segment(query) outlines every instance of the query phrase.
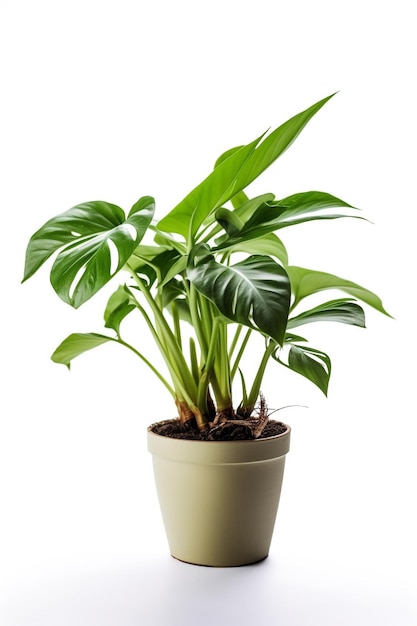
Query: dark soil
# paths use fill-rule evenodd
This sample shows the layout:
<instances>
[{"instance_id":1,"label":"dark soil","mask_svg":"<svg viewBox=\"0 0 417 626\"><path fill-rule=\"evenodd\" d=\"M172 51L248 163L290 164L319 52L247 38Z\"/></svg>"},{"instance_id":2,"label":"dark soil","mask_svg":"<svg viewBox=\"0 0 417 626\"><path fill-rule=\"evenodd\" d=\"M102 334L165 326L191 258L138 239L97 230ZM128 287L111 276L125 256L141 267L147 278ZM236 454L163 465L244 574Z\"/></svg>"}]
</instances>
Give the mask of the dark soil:
<instances>
[{"instance_id":1,"label":"dark soil","mask_svg":"<svg viewBox=\"0 0 417 626\"><path fill-rule=\"evenodd\" d=\"M246 420L246 424L236 424L233 420L229 420L213 428L203 431L199 431L192 422L182 425L178 419L175 419L153 424L150 428L153 433L165 436L180 439L209 441L249 440L254 439L252 425L256 425L257 420ZM269 419L258 438L261 439L278 435L287 431L287 426L281 422Z\"/></svg>"}]
</instances>

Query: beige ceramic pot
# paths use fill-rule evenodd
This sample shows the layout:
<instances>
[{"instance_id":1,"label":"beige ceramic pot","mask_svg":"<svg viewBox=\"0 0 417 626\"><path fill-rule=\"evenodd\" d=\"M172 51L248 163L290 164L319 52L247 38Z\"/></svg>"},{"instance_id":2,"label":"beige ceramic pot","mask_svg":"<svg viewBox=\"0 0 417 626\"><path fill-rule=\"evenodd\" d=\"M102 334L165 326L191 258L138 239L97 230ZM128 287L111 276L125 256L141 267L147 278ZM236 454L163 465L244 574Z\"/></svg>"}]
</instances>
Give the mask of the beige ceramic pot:
<instances>
[{"instance_id":1,"label":"beige ceramic pot","mask_svg":"<svg viewBox=\"0 0 417 626\"><path fill-rule=\"evenodd\" d=\"M193 441L169 438L152 433L149 427L148 432L148 448L152 455L156 485L163 519L172 556L185 562L208 566L223 567L244 565L260 561L268 556L280 495L286 454L289 450L290 428L284 433L275 437L249 441Z\"/></svg>"}]
</instances>

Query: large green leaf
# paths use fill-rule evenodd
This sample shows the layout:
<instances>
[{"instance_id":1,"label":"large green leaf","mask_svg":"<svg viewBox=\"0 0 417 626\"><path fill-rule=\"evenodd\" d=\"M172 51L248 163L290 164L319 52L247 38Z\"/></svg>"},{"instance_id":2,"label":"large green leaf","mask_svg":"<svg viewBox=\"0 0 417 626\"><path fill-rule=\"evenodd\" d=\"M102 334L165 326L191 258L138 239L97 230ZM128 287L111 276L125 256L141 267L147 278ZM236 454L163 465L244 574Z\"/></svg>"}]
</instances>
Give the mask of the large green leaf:
<instances>
[{"instance_id":1,"label":"large green leaf","mask_svg":"<svg viewBox=\"0 0 417 626\"><path fill-rule=\"evenodd\" d=\"M284 208L281 214L282 222L287 220L291 222L294 218L306 216L324 209L336 207L355 209L352 205L329 193L318 191L309 191L295 194L279 200L279 205Z\"/></svg>"},{"instance_id":2,"label":"large green leaf","mask_svg":"<svg viewBox=\"0 0 417 626\"><path fill-rule=\"evenodd\" d=\"M310 120L334 94L332 94L316 103L304 111L294 116L268 135L261 141L263 135L246 146L230 149L217 160L215 170L201 183L165 217L158 224L158 228L163 231L179 233L187 238L190 231L193 236L209 214L237 194L252 182L276 160L293 142Z\"/></svg>"},{"instance_id":3,"label":"large green leaf","mask_svg":"<svg viewBox=\"0 0 417 626\"><path fill-rule=\"evenodd\" d=\"M340 207L352 209L351 205L336 197L324 192L312 191L296 194L279 201L269 201L260 203L253 213L240 229L234 233L228 233L229 237L225 236L217 241L218 249L223 249L236 243L248 241L268 234L285 227L315 220L328 219L335 219L352 215L345 213L326 213L321 211L331 208Z\"/></svg>"},{"instance_id":4,"label":"large green leaf","mask_svg":"<svg viewBox=\"0 0 417 626\"><path fill-rule=\"evenodd\" d=\"M125 218L123 210L116 205L101 201L97 201L80 204L46 222L39 230L34 233L29 242L26 252L25 268L23 282L35 273L51 255L66 244L73 242L80 238L96 234L98 225L101 229L110 229L122 222Z\"/></svg>"},{"instance_id":5,"label":"large green leaf","mask_svg":"<svg viewBox=\"0 0 417 626\"><path fill-rule=\"evenodd\" d=\"M238 190L236 186L236 179L239 171L259 142L261 136L249 144L240 148L213 170L210 175L188 194L177 206L158 222L157 228L161 231L172 232L180 234L187 240L190 233L194 235L211 211L219 207L232 197Z\"/></svg>"},{"instance_id":6,"label":"large green leaf","mask_svg":"<svg viewBox=\"0 0 417 626\"><path fill-rule=\"evenodd\" d=\"M189 267L187 275L200 293L212 301L223 315L233 321L254 328L271 337L281 345L283 343L289 310L290 288L288 277L282 266L267 256L254 255L232 266L225 266L218 263L211 257L206 257L195 267Z\"/></svg>"},{"instance_id":7,"label":"large green leaf","mask_svg":"<svg viewBox=\"0 0 417 626\"><path fill-rule=\"evenodd\" d=\"M272 132L264 139L244 165L239 173L236 184L236 190L242 190L253 181L275 161L284 151L288 149L311 119L335 94L331 95L321 100L300 113L294 116Z\"/></svg>"},{"instance_id":8,"label":"large green leaf","mask_svg":"<svg viewBox=\"0 0 417 626\"><path fill-rule=\"evenodd\" d=\"M27 263L25 279L32 275L46 260L52 253L61 248L63 243L70 241L57 255L51 271L51 284L61 299L77 308L89 299L100 289L121 269L132 254L149 226L154 210L154 200L150 197L143 197L133 206L127 218L120 207L99 201L79 205L47 222L30 240L27 252Z\"/></svg>"},{"instance_id":9,"label":"large green leaf","mask_svg":"<svg viewBox=\"0 0 417 626\"><path fill-rule=\"evenodd\" d=\"M294 299L292 305L292 309L303 299L308 296L328 289L338 289L364 302L384 314L389 315L384 308L380 299L375 293L351 281L339 277L329 273L293 266L288 266L286 269L290 278L292 293Z\"/></svg>"},{"instance_id":10,"label":"large green leaf","mask_svg":"<svg viewBox=\"0 0 417 626\"><path fill-rule=\"evenodd\" d=\"M337 299L322 304L306 311L288 320L287 330L309 323L323 321L331 321L354 325L365 328L365 315L363 310L357 303L347 299Z\"/></svg>"},{"instance_id":11,"label":"large green leaf","mask_svg":"<svg viewBox=\"0 0 417 626\"><path fill-rule=\"evenodd\" d=\"M109 341L116 341L112 338L104 335L93 333L74 333L70 335L60 344L50 358L56 363L63 364L70 368L71 360L87 351L99 346Z\"/></svg>"}]
</instances>

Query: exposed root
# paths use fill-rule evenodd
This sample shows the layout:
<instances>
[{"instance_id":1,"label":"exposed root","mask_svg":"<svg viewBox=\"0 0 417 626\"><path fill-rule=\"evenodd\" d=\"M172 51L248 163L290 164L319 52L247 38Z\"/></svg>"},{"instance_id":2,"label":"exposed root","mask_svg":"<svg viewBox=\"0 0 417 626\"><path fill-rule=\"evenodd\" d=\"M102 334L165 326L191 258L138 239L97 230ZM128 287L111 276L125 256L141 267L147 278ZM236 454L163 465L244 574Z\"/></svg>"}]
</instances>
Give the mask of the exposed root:
<instances>
[{"instance_id":1,"label":"exposed root","mask_svg":"<svg viewBox=\"0 0 417 626\"><path fill-rule=\"evenodd\" d=\"M215 419L210 424L210 431L208 437L210 439L230 438L231 439L245 439L250 438L255 439L260 437L269 419L269 414L265 399L262 393L260 393L259 404L256 408L257 416L250 415L246 418L241 419L242 414L238 412L236 413L231 409L224 410L217 413Z\"/></svg>"},{"instance_id":2,"label":"exposed root","mask_svg":"<svg viewBox=\"0 0 417 626\"><path fill-rule=\"evenodd\" d=\"M253 410L249 407L241 407L235 412L232 406L224 408L216 413L214 413L214 405L208 395L208 405L211 421L209 421L195 409L195 411L184 402L177 401L177 405L180 423L184 427L188 430L199 430L204 437L210 440L253 439L257 439L261 437L269 420L269 416L275 411L269 411L264 396L261 392L259 398L259 403Z\"/></svg>"},{"instance_id":3,"label":"exposed root","mask_svg":"<svg viewBox=\"0 0 417 626\"><path fill-rule=\"evenodd\" d=\"M267 423L269 418L269 414L268 409L264 395L260 393L259 399L258 418L254 427L253 432L254 438L258 438L262 433Z\"/></svg>"}]
</instances>

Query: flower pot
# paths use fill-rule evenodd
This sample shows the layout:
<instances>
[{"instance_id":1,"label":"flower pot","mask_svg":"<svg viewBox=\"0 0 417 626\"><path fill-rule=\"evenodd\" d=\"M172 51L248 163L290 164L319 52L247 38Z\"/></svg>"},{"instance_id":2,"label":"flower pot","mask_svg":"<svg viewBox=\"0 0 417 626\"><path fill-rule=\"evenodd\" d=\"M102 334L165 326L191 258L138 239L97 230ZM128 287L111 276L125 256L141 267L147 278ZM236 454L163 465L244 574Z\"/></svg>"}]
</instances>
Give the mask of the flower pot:
<instances>
[{"instance_id":1,"label":"flower pot","mask_svg":"<svg viewBox=\"0 0 417 626\"><path fill-rule=\"evenodd\" d=\"M188 563L219 567L238 566L256 562L268 557L280 495L286 454L289 450L290 428L280 435L273 437L248 441L194 441L170 438L153 433L149 427L148 432L148 448L152 455L156 485L163 519L172 556Z\"/></svg>"}]
</instances>

